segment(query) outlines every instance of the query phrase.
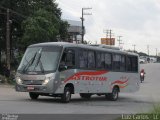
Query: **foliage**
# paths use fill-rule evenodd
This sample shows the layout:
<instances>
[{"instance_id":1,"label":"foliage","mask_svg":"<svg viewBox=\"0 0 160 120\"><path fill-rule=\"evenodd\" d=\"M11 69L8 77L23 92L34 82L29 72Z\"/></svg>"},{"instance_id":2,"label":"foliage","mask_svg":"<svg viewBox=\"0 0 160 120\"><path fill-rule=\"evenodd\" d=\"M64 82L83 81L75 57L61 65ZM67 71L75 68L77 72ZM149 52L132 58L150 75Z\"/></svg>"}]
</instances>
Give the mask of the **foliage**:
<instances>
[{"instance_id":1,"label":"foliage","mask_svg":"<svg viewBox=\"0 0 160 120\"><path fill-rule=\"evenodd\" d=\"M145 53L141 52L137 53L140 55L138 56L149 56Z\"/></svg>"},{"instance_id":2,"label":"foliage","mask_svg":"<svg viewBox=\"0 0 160 120\"><path fill-rule=\"evenodd\" d=\"M45 10L41 9L37 11L30 17L28 17L25 21L24 20L22 25L24 29L24 34L22 38L23 42L22 44L27 46L31 44L41 42L45 42L56 41L56 37L59 33L60 25L59 21L54 14L52 14L49 12Z\"/></svg>"},{"instance_id":3,"label":"foliage","mask_svg":"<svg viewBox=\"0 0 160 120\"><path fill-rule=\"evenodd\" d=\"M60 37L61 40L66 41L66 40L68 37L68 29L66 29L70 26L69 25L67 21L61 21L60 23L60 27L59 31Z\"/></svg>"},{"instance_id":4,"label":"foliage","mask_svg":"<svg viewBox=\"0 0 160 120\"><path fill-rule=\"evenodd\" d=\"M4 76L0 75L0 84L3 83L7 82L6 81L6 78Z\"/></svg>"},{"instance_id":5,"label":"foliage","mask_svg":"<svg viewBox=\"0 0 160 120\"><path fill-rule=\"evenodd\" d=\"M55 39L57 35L59 35L61 39L66 40L67 38L67 29L68 25L66 21L62 21L61 18L61 9L57 7L59 5L52 0L1 0L0 3L0 13L5 13L5 14L0 14L0 42L4 44L1 47L3 51L5 48L6 31L6 9L9 8L10 10L10 18L11 22L10 26L11 30L11 38L12 48L25 49L24 46L35 43L39 42L56 41ZM25 41L29 40L29 42Z\"/></svg>"},{"instance_id":6,"label":"foliage","mask_svg":"<svg viewBox=\"0 0 160 120\"><path fill-rule=\"evenodd\" d=\"M152 112L154 114L159 114L160 112L160 104L156 104L158 105L154 105L154 108Z\"/></svg>"},{"instance_id":7,"label":"foliage","mask_svg":"<svg viewBox=\"0 0 160 120\"><path fill-rule=\"evenodd\" d=\"M56 41L56 37L60 35L60 39L66 40L68 36L67 33L68 23L65 21L61 20L61 9L59 8L57 3L55 3L55 0L0 0L0 13L4 13L0 15L0 52L6 50L6 12L9 7L10 11L10 31L11 49L17 49L21 51L19 52L24 52L25 49L28 45L41 42Z\"/></svg>"}]
</instances>

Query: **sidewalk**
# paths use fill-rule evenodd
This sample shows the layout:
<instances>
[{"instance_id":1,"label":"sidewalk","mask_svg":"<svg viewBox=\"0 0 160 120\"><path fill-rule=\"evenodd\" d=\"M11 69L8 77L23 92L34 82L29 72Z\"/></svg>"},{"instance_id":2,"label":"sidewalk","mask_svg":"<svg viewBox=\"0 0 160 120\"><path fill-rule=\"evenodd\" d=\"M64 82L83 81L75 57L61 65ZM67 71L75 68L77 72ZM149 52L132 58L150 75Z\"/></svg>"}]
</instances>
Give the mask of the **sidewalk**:
<instances>
[{"instance_id":1,"label":"sidewalk","mask_svg":"<svg viewBox=\"0 0 160 120\"><path fill-rule=\"evenodd\" d=\"M14 88L16 86L14 85L8 84L0 83L0 88Z\"/></svg>"}]
</instances>

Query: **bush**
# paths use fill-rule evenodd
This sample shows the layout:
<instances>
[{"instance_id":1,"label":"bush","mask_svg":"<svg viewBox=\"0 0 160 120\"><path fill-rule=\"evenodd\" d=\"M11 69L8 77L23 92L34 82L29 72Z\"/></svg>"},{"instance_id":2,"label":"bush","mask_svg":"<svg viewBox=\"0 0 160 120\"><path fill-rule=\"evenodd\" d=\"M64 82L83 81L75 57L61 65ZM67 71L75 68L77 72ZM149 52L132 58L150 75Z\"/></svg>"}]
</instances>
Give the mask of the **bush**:
<instances>
[{"instance_id":1,"label":"bush","mask_svg":"<svg viewBox=\"0 0 160 120\"><path fill-rule=\"evenodd\" d=\"M0 83L6 83L7 81L6 77L5 77L1 75L0 76Z\"/></svg>"}]
</instances>

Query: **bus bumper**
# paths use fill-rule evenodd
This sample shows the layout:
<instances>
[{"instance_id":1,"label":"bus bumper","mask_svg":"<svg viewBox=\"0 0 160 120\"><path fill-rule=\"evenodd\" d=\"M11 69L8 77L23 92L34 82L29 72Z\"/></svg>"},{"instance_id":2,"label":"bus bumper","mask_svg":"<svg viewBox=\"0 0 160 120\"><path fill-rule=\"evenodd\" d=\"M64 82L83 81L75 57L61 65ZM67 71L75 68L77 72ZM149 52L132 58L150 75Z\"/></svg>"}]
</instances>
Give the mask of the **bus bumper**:
<instances>
[{"instance_id":1,"label":"bus bumper","mask_svg":"<svg viewBox=\"0 0 160 120\"><path fill-rule=\"evenodd\" d=\"M30 92L43 93L53 93L53 89L50 89L54 87L45 86L41 85L20 85L16 84L15 88L17 92Z\"/></svg>"}]
</instances>

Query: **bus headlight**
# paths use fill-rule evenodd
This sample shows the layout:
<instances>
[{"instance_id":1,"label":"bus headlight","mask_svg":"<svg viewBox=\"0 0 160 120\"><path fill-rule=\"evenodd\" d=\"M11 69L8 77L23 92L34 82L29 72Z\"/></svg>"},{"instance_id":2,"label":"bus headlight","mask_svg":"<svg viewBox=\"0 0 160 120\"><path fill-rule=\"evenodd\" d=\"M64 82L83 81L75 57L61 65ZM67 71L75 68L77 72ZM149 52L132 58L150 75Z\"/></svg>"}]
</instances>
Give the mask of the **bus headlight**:
<instances>
[{"instance_id":1,"label":"bus headlight","mask_svg":"<svg viewBox=\"0 0 160 120\"><path fill-rule=\"evenodd\" d=\"M48 84L48 83L50 80L50 78L46 78L43 82L42 84L44 85Z\"/></svg>"},{"instance_id":2,"label":"bus headlight","mask_svg":"<svg viewBox=\"0 0 160 120\"><path fill-rule=\"evenodd\" d=\"M21 85L22 83L22 81L20 77L16 77L16 83Z\"/></svg>"}]
</instances>

